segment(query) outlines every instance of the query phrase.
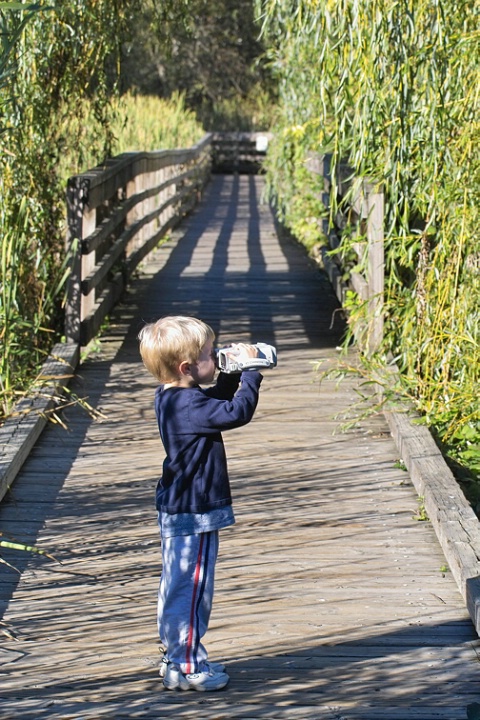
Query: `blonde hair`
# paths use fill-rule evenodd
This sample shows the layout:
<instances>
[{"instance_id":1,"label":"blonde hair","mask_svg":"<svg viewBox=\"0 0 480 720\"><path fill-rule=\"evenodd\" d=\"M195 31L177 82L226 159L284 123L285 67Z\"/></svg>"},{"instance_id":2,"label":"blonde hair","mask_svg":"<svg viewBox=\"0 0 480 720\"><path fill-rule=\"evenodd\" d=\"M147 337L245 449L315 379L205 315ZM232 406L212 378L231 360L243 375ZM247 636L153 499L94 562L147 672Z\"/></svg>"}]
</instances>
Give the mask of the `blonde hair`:
<instances>
[{"instance_id":1,"label":"blonde hair","mask_svg":"<svg viewBox=\"0 0 480 720\"><path fill-rule=\"evenodd\" d=\"M140 332L138 336L140 343L140 353L144 364L148 371L158 380L163 383L177 380L179 376L178 367L181 362L193 363L197 361L206 342L214 340L215 335L211 327L199 319L185 316L166 316L153 323L147 324Z\"/></svg>"}]
</instances>

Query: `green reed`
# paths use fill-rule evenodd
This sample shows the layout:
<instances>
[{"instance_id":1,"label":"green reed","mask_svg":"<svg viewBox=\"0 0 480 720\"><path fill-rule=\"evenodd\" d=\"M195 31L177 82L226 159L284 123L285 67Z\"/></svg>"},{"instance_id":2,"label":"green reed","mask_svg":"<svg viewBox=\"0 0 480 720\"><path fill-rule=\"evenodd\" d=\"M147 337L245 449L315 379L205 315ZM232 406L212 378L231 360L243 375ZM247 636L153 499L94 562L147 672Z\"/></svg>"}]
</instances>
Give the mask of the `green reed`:
<instances>
[{"instance_id":1,"label":"green reed","mask_svg":"<svg viewBox=\"0 0 480 720\"><path fill-rule=\"evenodd\" d=\"M24 7L21 3L0 3L0 274L0 340L2 347L0 371L0 423L8 415L15 401L36 378L40 364L63 332L63 306L68 260L65 250L65 187L67 178L101 163L108 157L125 150L154 149L191 145L203 135L202 128L185 107L181 96L174 97L170 102L129 96L118 99L112 74L121 39L125 37L137 0L120 0L113 4L107 0L74 0L49 12L44 2L25 6L29 13L17 10Z\"/></svg>"},{"instance_id":2,"label":"green reed","mask_svg":"<svg viewBox=\"0 0 480 720\"><path fill-rule=\"evenodd\" d=\"M471 478L480 475L480 411L478 402L480 301L480 155L477 148L480 137L480 8L477 4L462 0L265 0L257 3L280 88L280 120L268 162L270 188L293 230L303 239L305 235L305 219L312 216L312 196L319 198L318 179L312 179L304 168L309 151L332 153L334 186L329 200L333 214L336 210L335 169L345 160L358 177L375 178L385 189L386 306L384 343L377 356L369 361L371 368L394 357L401 371L402 389L425 418L449 456L469 471ZM354 318L366 309L352 294L349 311ZM310 244L315 233L315 223L308 224ZM316 242L325 241L317 222ZM347 232L345 254L350 252Z\"/></svg>"}]
</instances>

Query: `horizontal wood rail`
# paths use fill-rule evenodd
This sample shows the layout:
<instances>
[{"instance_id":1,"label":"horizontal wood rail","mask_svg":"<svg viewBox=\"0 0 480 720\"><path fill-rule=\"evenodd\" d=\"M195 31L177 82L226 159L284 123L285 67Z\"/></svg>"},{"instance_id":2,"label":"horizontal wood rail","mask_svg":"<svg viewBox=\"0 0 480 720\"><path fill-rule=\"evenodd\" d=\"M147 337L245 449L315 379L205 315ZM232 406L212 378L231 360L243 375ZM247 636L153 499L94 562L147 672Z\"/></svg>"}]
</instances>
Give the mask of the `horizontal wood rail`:
<instances>
[{"instance_id":1,"label":"horizontal wood rail","mask_svg":"<svg viewBox=\"0 0 480 720\"><path fill-rule=\"evenodd\" d=\"M333 228L329 217L323 221L323 230L329 244L317 249L340 302L344 305L348 290L354 290L367 307L367 322L353 328L356 340L362 349L371 354L379 348L383 338L384 272L384 198L382 188L371 180L354 178L352 170L345 165L339 165L335 185L338 195L338 205L340 209L335 215ZM310 171L324 177L324 191L322 200L326 208L330 207L332 186L331 167L331 155L322 155L311 153L307 160L307 167ZM358 239L353 245L358 261L352 269L342 265L341 256L342 237L346 231ZM358 272L357 266L365 269L363 273Z\"/></svg>"},{"instance_id":2,"label":"horizontal wood rail","mask_svg":"<svg viewBox=\"0 0 480 720\"><path fill-rule=\"evenodd\" d=\"M84 346L95 336L104 320L121 295L132 273L145 256L157 245L160 239L192 209L210 176L212 135L208 134L193 148L151 152L124 153L85 173L69 179L67 189L68 234L67 245L72 258L65 318L65 334L67 341Z\"/></svg>"}]
</instances>

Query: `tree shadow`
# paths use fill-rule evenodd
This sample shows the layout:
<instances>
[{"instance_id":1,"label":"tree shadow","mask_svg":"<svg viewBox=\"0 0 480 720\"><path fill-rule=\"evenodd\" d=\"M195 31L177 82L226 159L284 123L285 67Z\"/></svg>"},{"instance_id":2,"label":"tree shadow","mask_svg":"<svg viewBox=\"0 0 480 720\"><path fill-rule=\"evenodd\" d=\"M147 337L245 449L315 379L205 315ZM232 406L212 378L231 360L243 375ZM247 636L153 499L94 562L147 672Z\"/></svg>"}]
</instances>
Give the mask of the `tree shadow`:
<instances>
[{"instance_id":1,"label":"tree shadow","mask_svg":"<svg viewBox=\"0 0 480 720\"><path fill-rule=\"evenodd\" d=\"M77 717L142 718L199 717L215 720L226 718L312 718L324 720L430 720L466 720L468 706L480 700L475 679L476 672L466 671L466 650L472 639L468 623L445 621L440 618L422 626L417 624L386 630L380 626L372 627L370 633L355 627L344 629L343 636L331 641L322 636L318 630L309 638L307 646L293 643L288 649L258 648L256 653L237 653L226 659L231 681L224 690L215 693L171 692L162 689L156 665L145 666L138 655L98 661L103 676L95 675L95 660L87 660L82 674L75 666L67 677L63 676L68 658L58 657L58 677L51 675L20 691L4 688L0 697L0 716L25 720Z\"/></svg>"}]
</instances>

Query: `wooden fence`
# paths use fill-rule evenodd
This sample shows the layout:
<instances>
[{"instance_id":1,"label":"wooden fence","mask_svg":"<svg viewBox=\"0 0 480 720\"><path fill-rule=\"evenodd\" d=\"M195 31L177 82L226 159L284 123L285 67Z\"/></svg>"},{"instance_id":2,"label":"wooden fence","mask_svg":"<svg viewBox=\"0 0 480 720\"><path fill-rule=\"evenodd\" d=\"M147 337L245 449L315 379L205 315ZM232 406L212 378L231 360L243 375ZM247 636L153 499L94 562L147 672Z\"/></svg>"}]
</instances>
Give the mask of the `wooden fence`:
<instances>
[{"instance_id":1,"label":"wooden fence","mask_svg":"<svg viewBox=\"0 0 480 720\"><path fill-rule=\"evenodd\" d=\"M69 179L67 191L68 221L67 249L72 258L66 309L65 334L68 343L75 343L84 346L95 336L106 317L120 297L133 271L166 233L176 225L193 207L200 197L212 171L227 172L258 172L268 145L268 135L261 133L209 133L193 148L151 152L135 152L122 154L87 172Z\"/></svg>"},{"instance_id":2,"label":"wooden fence","mask_svg":"<svg viewBox=\"0 0 480 720\"><path fill-rule=\"evenodd\" d=\"M125 153L107 161L105 165L69 179L67 191L68 221L68 247L73 256L66 311L65 334L68 341L85 346L94 337L105 318L121 295L132 273L144 257L157 245L159 241L194 205L210 174L210 135L192 148L183 150Z\"/></svg>"},{"instance_id":3,"label":"wooden fence","mask_svg":"<svg viewBox=\"0 0 480 720\"><path fill-rule=\"evenodd\" d=\"M324 178L323 204L329 210L332 186L336 188L339 211L335 215L333 225L330 217L324 219L322 229L328 240L328 246L319 248L320 259L328 274L340 302L344 304L348 290L353 289L365 304L366 324L353 329L357 341L368 354L374 352L382 341L383 329L384 261L384 200L382 188L368 180L355 178L350 168L344 165L339 166L334 184L331 175L331 156L312 153L307 161L308 170ZM478 519L427 427L415 421L418 415L407 406L396 406L401 409L385 408L384 413L399 453L435 531L449 568L456 581L476 630L480 636L480 528ZM341 263L342 235L346 232L359 239L353 243L359 266L364 268L364 273L359 273L354 264L350 269ZM389 367L392 377L398 372L394 363ZM376 391L382 394L382 385L377 385Z\"/></svg>"},{"instance_id":4,"label":"wooden fence","mask_svg":"<svg viewBox=\"0 0 480 720\"><path fill-rule=\"evenodd\" d=\"M347 291L353 289L366 307L366 322L353 328L357 342L370 355L379 347L383 337L384 273L384 200L382 188L370 180L354 178L351 170L346 165L339 165L335 185L338 195L338 209L335 214L333 228L328 218L323 221L323 231L330 245L317 249L341 305L345 304ZM311 153L307 161L309 171L324 177L324 191L322 198L325 207L329 208L332 188L331 163L331 156ZM358 261L351 270L342 263L341 254L342 234L347 231L357 238L353 245ZM358 267L364 268L363 272L358 271Z\"/></svg>"}]
</instances>

